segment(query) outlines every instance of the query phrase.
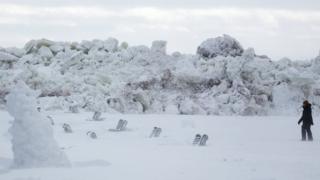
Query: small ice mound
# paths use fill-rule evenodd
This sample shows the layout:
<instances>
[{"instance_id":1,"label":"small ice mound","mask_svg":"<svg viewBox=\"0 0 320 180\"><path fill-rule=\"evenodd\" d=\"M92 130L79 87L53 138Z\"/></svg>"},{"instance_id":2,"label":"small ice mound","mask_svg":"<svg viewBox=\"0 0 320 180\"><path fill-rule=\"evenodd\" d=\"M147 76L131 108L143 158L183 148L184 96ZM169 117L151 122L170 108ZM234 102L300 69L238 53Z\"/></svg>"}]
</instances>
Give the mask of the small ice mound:
<instances>
[{"instance_id":1,"label":"small ice mound","mask_svg":"<svg viewBox=\"0 0 320 180\"><path fill-rule=\"evenodd\" d=\"M47 118L53 127L55 124L55 123L52 117L48 115Z\"/></svg>"},{"instance_id":2,"label":"small ice mound","mask_svg":"<svg viewBox=\"0 0 320 180\"><path fill-rule=\"evenodd\" d=\"M207 134L203 134L201 137L201 134L196 134L194 138L192 145L193 143L193 145L206 146L206 143L209 138Z\"/></svg>"},{"instance_id":3,"label":"small ice mound","mask_svg":"<svg viewBox=\"0 0 320 180\"><path fill-rule=\"evenodd\" d=\"M201 138L199 144L199 146L206 146L206 143L209 137L207 136L209 135L204 134Z\"/></svg>"},{"instance_id":4,"label":"small ice mound","mask_svg":"<svg viewBox=\"0 0 320 180\"><path fill-rule=\"evenodd\" d=\"M126 120L120 119L118 122L118 123L115 129L109 129L109 131L123 131L128 130L127 127L128 121Z\"/></svg>"},{"instance_id":5,"label":"small ice mound","mask_svg":"<svg viewBox=\"0 0 320 180\"><path fill-rule=\"evenodd\" d=\"M106 118L102 118L101 115L102 113L98 111L95 111L93 116L92 119L94 121L102 121Z\"/></svg>"},{"instance_id":6,"label":"small ice mound","mask_svg":"<svg viewBox=\"0 0 320 180\"><path fill-rule=\"evenodd\" d=\"M88 131L87 133L87 137L88 136L92 139L97 139L97 137L96 133L92 131Z\"/></svg>"},{"instance_id":7,"label":"small ice mound","mask_svg":"<svg viewBox=\"0 0 320 180\"><path fill-rule=\"evenodd\" d=\"M201 139L201 135L200 134L196 134L194 140L193 141L193 145L198 145Z\"/></svg>"},{"instance_id":8,"label":"small ice mound","mask_svg":"<svg viewBox=\"0 0 320 180\"><path fill-rule=\"evenodd\" d=\"M65 133L72 133L73 132L71 126L69 124L65 123L64 123L62 127L63 127Z\"/></svg>"},{"instance_id":9,"label":"small ice mound","mask_svg":"<svg viewBox=\"0 0 320 180\"><path fill-rule=\"evenodd\" d=\"M63 167L70 166L70 163L66 155L60 148L54 139L52 126L49 121L45 120L45 117L42 117L41 113L37 111L36 96L39 94L32 90L23 82L19 81L14 89L12 89L10 93L6 98L7 102L7 108L10 115L14 117L13 123L9 130L12 136L13 166L15 168L23 168L46 167Z\"/></svg>"},{"instance_id":10,"label":"small ice mound","mask_svg":"<svg viewBox=\"0 0 320 180\"><path fill-rule=\"evenodd\" d=\"M159 137L162 131L163 130L159 127L154 127L152 131L152 132L149 137L151 138L155 137L155 138Z\"/></svg>"},{"instance_id":11,"label":"small ice mound","mask_svg":"<svg viewBox=\"0 0 320 180\"><path fill-rule=\"evenodd\" d=\"M79 113L79 110L77 105L73 105L69 107L69 111L72 113Z\"/></svg>"},{"instance_id":12,"label":"small ice mound","mask_svg":"<svg viewBox=\"0 0 320 180\"><path fill-rule=\"evenodd\" d=\"M234 38L228 35L223 35L221 38L221 36L214 38L210 38L205 41L201 43L197 50L197 54L205 58L212 58L218 56L223 56L225 57L230 56L234 57L237 56L241 56L244 50L238 41Z\"/></svg>"}]
</instances>

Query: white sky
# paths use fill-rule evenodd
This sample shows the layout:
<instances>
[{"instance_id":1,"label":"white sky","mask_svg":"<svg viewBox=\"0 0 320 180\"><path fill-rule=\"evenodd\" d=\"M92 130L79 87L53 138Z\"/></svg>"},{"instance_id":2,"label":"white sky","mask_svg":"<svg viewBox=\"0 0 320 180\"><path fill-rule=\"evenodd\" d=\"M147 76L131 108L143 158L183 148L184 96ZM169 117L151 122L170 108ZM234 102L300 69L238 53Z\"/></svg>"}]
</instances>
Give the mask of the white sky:
<instances>
[{"instance_id":1,"label":"white sky","mask_svg":"<svg viewBox=\"0 0 320 180\"><path fill-rule=\"evenodd\" d=\"M45 38L60 41L80 41L86 39L106 39L113 36L121 41L126 41L132 45L142 44L150 45L153 40L168 40L168 52L179 51L186 53L195 53L197 46L207 38L228 34L234 37L246 48L253 47L257 54L265 54L276 60L284 56L294 59L307 59L315 57L318 53L320 48L320 0L283 0L279 2L275 0L226 0L222 1L206 0L186 0L182 1L164 0L142 0L136 1L128 0L23 0L0 0L0 46L15 46L22 47L29 39Z\"/></svg>"}]
</instances>

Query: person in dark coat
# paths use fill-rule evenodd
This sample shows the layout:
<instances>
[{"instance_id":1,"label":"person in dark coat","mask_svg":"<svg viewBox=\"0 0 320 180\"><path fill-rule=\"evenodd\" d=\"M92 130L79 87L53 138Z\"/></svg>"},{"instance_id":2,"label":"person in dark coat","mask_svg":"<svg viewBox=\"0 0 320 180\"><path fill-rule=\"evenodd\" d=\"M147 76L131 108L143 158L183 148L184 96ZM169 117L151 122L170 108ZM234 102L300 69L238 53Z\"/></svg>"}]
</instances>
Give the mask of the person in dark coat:
<instances>
[{"instance_id":1,"label":"person in dark coat","mask_svg":"<svg viewBox=\"0 0 320 180\"><path fill-rule=\"evenodd\" d=\"M306 139L306 134L307 134L309 142L313 140L312 132L311 131L311 127L313 124L312 112L311 105L306 99L303 103L303 112L302 116L298 122L299 125L302 121L301 131L302 135L302 141L305 141Z\"/></svg>"}]
</instances>

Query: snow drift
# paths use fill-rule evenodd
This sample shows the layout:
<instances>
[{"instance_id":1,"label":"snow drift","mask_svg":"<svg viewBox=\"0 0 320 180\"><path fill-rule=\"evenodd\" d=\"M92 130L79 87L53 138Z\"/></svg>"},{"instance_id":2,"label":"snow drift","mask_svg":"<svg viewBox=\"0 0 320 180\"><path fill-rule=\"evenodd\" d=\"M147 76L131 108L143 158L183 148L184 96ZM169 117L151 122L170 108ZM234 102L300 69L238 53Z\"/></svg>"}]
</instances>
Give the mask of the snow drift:
<instances>
[{"instance_id":1,"label":"snow drift","mask_svg":"<svg viewBox=\"0 0 320 180\"><path fill-rule=\"evenodd\" d=\"M8 111L14 118L13 124L9 130L12 136L12 149L14 157L13 166L17 168L47 167L70 166L70 164L65 154L60 149L53 137L53 130L48 119L41 116L41 114L37 111L36 98L36 92L29 89L24 83L20 81L7 97L7 103Z\"/></svg>"},{"instance_id":2,"label":"snow drift","mask_svg":"<svg viewBox=\"0 0 320 180\"><path fill-rule=\"evenodd\" d=\"M72 106L92 111L97 111L127 113L159 113L192 114L239 115L298 114L302 100L307 99L313 103L314 110L319 111L320 89L319 83L320 71L320 56L308 61L293 61L287 58L277 61L273 61L266 56L257 56L252 48L244 49L237 40L227 35L220 37L208 39L199 46L195 55L182 54L177 52L166 54L166 41L154 41L151 48L144 46L129 46L125 41L119 45L118 40L111 38L104 40L97 40L77 42L56 42L44 39L29 41L23 49L15 48L0 48L0 104L5 104L4 98L16 80L23 80L30 88L41 91L38 101L43 108L48 110L57 109L68 109Z\"/></svg>"}]
</instances>

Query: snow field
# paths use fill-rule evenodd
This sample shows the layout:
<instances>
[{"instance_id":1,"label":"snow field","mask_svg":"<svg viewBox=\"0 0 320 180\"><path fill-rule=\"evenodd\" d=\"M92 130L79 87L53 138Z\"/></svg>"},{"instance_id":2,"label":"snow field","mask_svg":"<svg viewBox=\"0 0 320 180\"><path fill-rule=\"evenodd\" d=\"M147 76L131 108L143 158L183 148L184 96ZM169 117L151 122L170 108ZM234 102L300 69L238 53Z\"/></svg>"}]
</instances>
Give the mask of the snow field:
<instances>
[{"instance_id":1,"label":"snow field","mask_svg":"<svg viewBox=\"0 0 320 180\"><path fill-rule=\"evenodd\" d=\"M12 160L10 138L7 131L13 118L4 111L0 111L0 180L65 180L92 179L96 180L111 179L137 179L142 180L159 179L210 180L214 179L263 180L305 179L316 180L320 178L319 166L320 162L320 156L317 155L320 150L319 136L320 132L317 124L312 128L316 140L312 142L300 142L300 128L297 124L299 117L279 116L257 117L222 116L156 115L142 115L102 114L104 121L86 121L92 117L93 113L83 112L77 114L61 112L43 112L52 116L55 122L54 129L55 139L67 155L72 164L72 168L46 168L12 169L8 168ZM210 135L206 147L193 146L192 142L194 137L197 133ZM127 131L119 132L111 132L107 129L114 128L120 118L128 120ZM161 127L162 132L159 138L148 138L154 126ZM71 125L73 133L69 134L64 132L62 126L63 122ZM92 139L86 135L87 131L93 131L97 133L98 139Z\"/></svg>"}]
</instances>

